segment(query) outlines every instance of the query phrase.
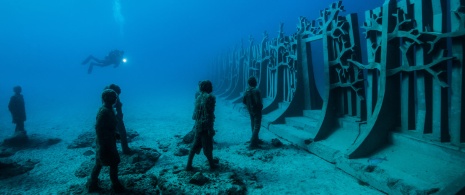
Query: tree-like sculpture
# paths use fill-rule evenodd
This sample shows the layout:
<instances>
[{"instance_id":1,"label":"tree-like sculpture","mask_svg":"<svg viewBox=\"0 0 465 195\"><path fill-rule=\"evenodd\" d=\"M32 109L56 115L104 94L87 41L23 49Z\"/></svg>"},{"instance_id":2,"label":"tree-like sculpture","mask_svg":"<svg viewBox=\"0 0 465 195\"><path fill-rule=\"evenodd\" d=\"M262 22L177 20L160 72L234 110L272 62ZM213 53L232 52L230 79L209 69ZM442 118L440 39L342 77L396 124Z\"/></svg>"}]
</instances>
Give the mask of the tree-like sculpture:
<instances>
[{"instance_id":1,"label":"tree-like sculpture","mask_svg":"<svg viewBox=\"0 0 465 195\"><path fill-rule=\"evenodd\" d=\"M396 14L392 14L396 19L397 21L395 26L392 32L388 33L388 41L401 38L404 40L409 40L413 41L417 44L422 44L422 41L418 40L421 34L417 31L419 30L414 27L413 20L409 18L407 17L409 17L402 8L398 8ZM406 25L407 27L408 31L401 30L402 25L403 26Z\"/></svg>"},{"instance_id":2,"label":"tree-like sculpture","mask_svg":"<svg viewBox=\"0 0 465 195\"><path fill-rule=\"evenodd\" d=\"M428 32L424 32L421 34L425 35L429 35L434 37L434 39L426 42L430 45L429 48L428 54L432 53L433 50L437 48L436 44L440 41L447 38L451 38L460 37L465 35L465 7L462 7L458 9L453 11L452 10L452 15L456 17L459 22L458 21L459 26L458 27L455 31L447 33Z\"/></svg>"},{"instance_id":3,"label":"tree-like sculpture","mask_svg":"<svg viewBox=\"0 0 465 195\"><path fill-rule=\"evenodd\" d=\"M361 58L359 47L358 28L353 28L358 26L355 14L351 14L346 16L340 16L339 14L345 11L341 1L333 3L329 8L320 11L320 16L317 20L316 25L311 25L301 19L301 26L306 28L316 30L312 32L319 32L320 27L322 32L325 64L324 68L326 89L323 94L324 101L322 111L322 118L317 126L318 132L315 137L315 141L321 140L330 135L333 131L337 129L338 118L348 115L358 117L358 121L363 120L365 93L364 80L364 76L359 68L349 61L358 62Z\"/></svg>"},{"instance_id":4,"label":"tree-like sculpture","mask_svg":"<svg viewBox=\"0 0 465 195\"><path fill-rule=\"evenodd\" d=\"M309 22L305 17L301 16L299 19L299 24L297 27L297 34L298 34L303 37L318 37L315 39L320 39L320 37L322 34L322 27L320 26L321 22L319 22L319 19Z\"/></svg>"},{"instance_id":5,"label":"tree-like sculpture","mask_svg":"<svg viewBox=\"0 0 465 195\"><path fill-rule=\"evenodd\" d=\"M355 62L359 60L354 53L357 48L356 43L353 42L354 38L350 36L358 36L349 33L351 25L350 21L348 21L346 17L339 16L338 13L344 11L341 2L331 4L333 9L327 9L321 13L321 19L326 30L326 34L329 38L328 39L334 43L333 51L331 51L334 57L330 59L328 63L330 70L336 73L329 75L337 75L332 79L330 86L331 90L338 88L349 88L353 90L361 100L365 99L364 87L363 84L365 80L359 67L349 62Z\"/></svg>"},{"instance_id":6,"label":"tree-like sculpture","mask_svg":"<svg viewBox=\"0 0 465 195\"><path fill-rule=\"evenodd\" d=\"M446 71L445 69L437 71L436 70L432 68L439 65L447 65L444 62L454 59L456 57L444 57L444 49L439 50L439 54L436 59L434 59L431 63L419 66L415 66L411 65L409 59L408 61L407 53L410 49L414 49L412 47L413 43L406 41L400 48L402 55L402 61L401 66L396 68L387 70L387 76L391 76L396 74L400 72L410 72L424 70L430 74L435 79L439 82L441 87L447 87L449 86L445 81L441 80L439 75L447 72Z\"/></svg>"},{"instance_id":7,"label":"tree-like sculpture","mask_svg":"<svg viewBox=\"0 0 465 195\"><path fill-rule=\"evenodd\" d=\"M381 52L381 39L377 36L382 33L383 28L382 27L382 12L378 12L380 13L373 13L370 15L371 17L367 19L370 22L365 22L363 26L361 28L365 30L364 35L365 33L365 38L371 41L372 42L371 46L372 47L368 49L369 55L368 64L363 64L357 61L351 60L353 59L348 59L348 61L360 69L368 69L366 70L377 69L379 72L381 69L381 65L379 61L380 60L379 56Z\"/></svg>"}]
</instances>

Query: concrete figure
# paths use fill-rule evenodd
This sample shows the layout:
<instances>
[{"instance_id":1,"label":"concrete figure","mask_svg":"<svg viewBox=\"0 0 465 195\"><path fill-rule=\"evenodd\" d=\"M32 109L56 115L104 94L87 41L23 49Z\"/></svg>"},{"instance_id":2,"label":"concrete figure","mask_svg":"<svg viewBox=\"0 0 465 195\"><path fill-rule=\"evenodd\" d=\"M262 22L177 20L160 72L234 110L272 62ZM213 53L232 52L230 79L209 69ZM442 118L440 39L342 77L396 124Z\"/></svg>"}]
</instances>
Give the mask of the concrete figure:
<instances>
[{"instance_id":1,"label":"concrete figure","mask_svg":"<svg viewBox=\"0 0 465 195\"><path fill-rule=\"evenodd\" d=\"M14 86L13 90L15 94L11 97L8 106L10 113L11 111L12 118L12 122L16 124L15 133L15 135L22 134L26 135L26 132L24 126L24 122L26 121L26 117L25 104L23 96L21 93L23 89L19 86Z\"/></svg>"},{"instance_id":2,"label":"concrete figure","mask_svg":"<svg viewBox=\"0 0 465 195\"><path fill-rule=\"evenodd\" d=\"M248 80L248 84L249 86L245 93L244 92L243 103L245 104L250 115L252 131L252 139L251 137L249 148L251 149L258 148L260 143L259 136L260 126L261 128L262 113L263 105L260 91L257 87L257 81L255 77L250 77Z\"/></svg>"},{"instance_id":3,"label":"concrete figure","mask_svg":"<svg viewBox=\"0 0 465 195\"><path fill-rule=\"evenodd\" d=\"M131 151L128 145L127 134L125 126L123 119L122 104L120 100L121 89L118 85L114 84L112 84L108 86L107 85L106 89L111 89L115 91L118 95L118 97L115 104L114 103L114 107L116 111L116 117L118 120L117 126L117 130L120 136L120 140L123 153L126 154L131 154Z\"/></svg>"},{"instance_id":4,"label":"concrete figure","mask_svg":"<svg viewBox=\"0 0 465 195\"><path fill-rule=\"evenodd\" d=\"M218 168L213 158L213 137L215 134L214 127L213 129L215 117L214 113L216 101L216 97L211 94L212 90L212 83L208 80L201 82L199 87L200 91L199 95L196 99L195 107L193 115L193 120L195 120L195 134L194 141L191 147L188 158L188 162L186 168L187 172L193 170L192 164L193 160L195 154L199 154L201 149L203 149L204 154L207 158L211 169Z\"/></svg>"},{"instance_id":5,"label":"concrete figure","mask_svg":"<svg viewBox=\"0 0 465 195\"><path fill-rule=\"evenodd\" d=\"M118 120L113 110L113 106L117 101L118 97L117 93L113 90L109 89L105 89L102 94L103 106L100 108L96 118L96 123L95 127L96 131L96 163L92 171L91 176L88 182L88 188L89 192L95 192L100 190L100 187L98 185L98 177L103 166L110 166L110 179L112 183L112 187L115 192L120 192L124 191L124 187L120 182L118 178L118 166L120 162L120 157L117 150L116 141L119 137L117 129Z\"/></svg>"}]
</instances>

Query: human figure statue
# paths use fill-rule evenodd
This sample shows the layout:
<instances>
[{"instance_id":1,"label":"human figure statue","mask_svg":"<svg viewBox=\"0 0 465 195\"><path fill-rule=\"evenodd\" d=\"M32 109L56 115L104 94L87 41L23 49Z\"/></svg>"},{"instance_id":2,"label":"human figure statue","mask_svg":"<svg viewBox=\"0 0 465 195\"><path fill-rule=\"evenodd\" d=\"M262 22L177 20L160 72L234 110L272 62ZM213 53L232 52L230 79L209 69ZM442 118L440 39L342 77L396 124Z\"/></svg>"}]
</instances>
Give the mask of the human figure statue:
<instances>
[{"instance_id":1,"label":"human figure statue","mask_svg":"<svg viewBox=\"0 0 465 195\"><path fill-rule=\"evenodd\" d=\"M261 128L262 113L263 105L260 91L257 87L257 82L256 78L252 76L248 79L248 83L249 87L247 89L244 94L243 101L243 102L246 106L250 116L252 131L252 136L250 142L249 149L252 149L259 148L260 141L259 136L260 126Z\"/></svg>"},{"instance_id":2,"label":"human figure statue","mask_svg":"<svg viewBox=\"0 0 465 195\"><path fill-rule=\"evenodd\" d=\"M88 74L91 74L94 66L106 67L107 66L114 65L114 68L118 67L120 64L124 59L124 51L117 50L113 50L109 52L109 54L102 60L103 59L99 59L91 55L86 58L81 64L84 65L89 64L88 70Z\"/></svg>"},{"instance_id":3,"label":"human figure statue","mask_svg":"<svg viewBox=\"0 0 465 195\"><path fill-rule=\"evenodd\" d=\"M98 177L103 166L110 166L110 179L112 184L112 188L116 193L125 191L124 186L120 182L118 178L118 166L120 162L120 157L118 153L116 143L116 139L119 139L119 135L116 128L117 126L118 120L113 110L113 106L116 102L118 98L117 93L113 90L109 89L105 89L102 94L103 106L99 110L96 119L96 123L95 127L96 133L96 152L95 165L93 169L89 180L87 185L89 192L97 192L101 189L98 184Z\"/></svg>"},{"instance_id":4,"label":"human figure statue","mask_svg":"<svg viewBox=\"0 0 465 195\"><path fill-rule=\"evenodd\" d=\"M26 120L25 102L24 101L23 95L21 94L22 90L21 86L16 86L13 88L14 94L10 99L8 106L10 113L11 111L12 118L12 122L16 124L15 132L15 136L21 135L26 136L26 132L24 127L24 123Z\"/></svg>"},{"instance_id":5,"label":"human figure statue","mask_svg":"<svg viewBox=\"0 0 465 195\"><path fill-rule=\"evenodd\" d=\"M114 107L116 111L116 118L118 119L117 130L119 132L121 145L123 153L124 154L131 154L131 151L128 145L127 136L127 134L125 126L123 119L122 104L120 100L121 89L118 85L114 84L112 84L108 86L107 85L106 89L111 89L115 91L118 95L118 97L115 104L114 103Z\"/></svg>"},{"instance_id":6,"label":"human figure statue","mask_svg":"<svg viewBox=\"0 0 465 195\"><path fill-rule=\"evenodd\" d=\"M218 165L216 163L213 158L213 137L215 134L214 127L213 129L215 117L214 113L216 101L216 97L210 93L213 91L212 83L208 80L200 82L200 93L196 100L194 112L192 117L195 122L195 134L194 141L192 145L189 153L188 160L186 168L187 171L192 171L193 167L192 165L195 154L199 154L201 149L203 149L203 153L207 158L211 169L215 169Z\"/></svg>"}]
</instances>

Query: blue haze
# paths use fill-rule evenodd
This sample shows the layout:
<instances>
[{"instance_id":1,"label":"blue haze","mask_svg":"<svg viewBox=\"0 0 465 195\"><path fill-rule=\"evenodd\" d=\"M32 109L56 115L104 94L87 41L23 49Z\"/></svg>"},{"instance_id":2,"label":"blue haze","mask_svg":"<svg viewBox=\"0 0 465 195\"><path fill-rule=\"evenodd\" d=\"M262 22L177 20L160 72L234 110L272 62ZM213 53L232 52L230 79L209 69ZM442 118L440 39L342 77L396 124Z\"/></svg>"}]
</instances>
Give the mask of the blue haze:
<instances>
[{"instance_id":1,"label":"blue haze","mask_svg":"<svg viewBox=\"0 0 465 195\"><path fill-rule=\"evenodd\" d=\"M103 87L111 83L115 83L121 86L123 91L123 102L134 105L148 98L155 102L160 95L185 95L192 98L198 80L209 79L208 69L212 60L218 55L226 52L241 43L248 44L248 37L252 34L257 44L262 38L262 33L266 30L272 39L277 36L280 22L284 23L286 36L295 32L299 16L304 16L310 19L317 18L320 10L328 7L332 1L322 0L164 0L0 0L0 121L0 125L11 121L7 108L8 101L12 93L12 86L22 85L29 119L42 115L53 118L52 113L68 113L72 115L75 110L93 110L89 115L92 119L100 103L100 93ZM93 74L87 74L87 67L79 63L90 54L102 58L112 49L123 49L129 62L117 68L107 67L95 67ZM347 11L341 14L358 13L361 21L364 17L363 11L381 6L384 0L347 0L343 2ZM0 131L13 128L12 126L0 127ZM322 71L321 66L317 66L317 72Z\"/></svg>"}]
</instances>

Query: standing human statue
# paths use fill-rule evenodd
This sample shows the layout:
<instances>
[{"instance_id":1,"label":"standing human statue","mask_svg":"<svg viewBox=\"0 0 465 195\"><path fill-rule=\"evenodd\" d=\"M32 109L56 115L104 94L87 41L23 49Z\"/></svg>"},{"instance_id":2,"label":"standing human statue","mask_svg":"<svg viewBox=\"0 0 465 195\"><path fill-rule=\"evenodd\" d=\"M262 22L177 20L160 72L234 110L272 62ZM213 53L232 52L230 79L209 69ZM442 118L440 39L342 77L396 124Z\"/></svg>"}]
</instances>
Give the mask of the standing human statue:
<instances>
[{"instance_id":1,"label":"standing human statue","mask_svg":"<svg viewBox=\"0 0 465 195\"><path fill-rule=\"evenodd\" d=\"M210 93L213 91L212 83L208 80L206 80L201 82L199 87L200 93L196 100L194 112L192 117L195 122L195 134L194 141L192 145L189 153L188 160L186 168L187 171L192 171L193 167L192 165L195 154L199 154L201 149L208 160L211 169L217 168L218 166L213 158L213 137L215 133L213 126L214 126L215 115L214 114L216 101L216 97Z\"/></svg>"},{"instance_id":2,"label":"standing human statue","mask_svg":"<svg viewBox=\"0 0 465 195\"><path fill-rule=\"evenodd\" d=\"M262 112L263 106L261 94L258 88L257 87L257 82L256 78L252 76L248 79L248 83L249 87L247 89L244 94L243 101L244 105L245 104L250 115L251 124L252 130L252 136L250 142L249 148L252 149L259 148L260 141L259 136L260 126L261 128Z\"/></svg>"},{"instance_id":3,"label":"standing human statue","mask_svg":"<svg viewBox=\"0 0 465 195\"><path fill-rule=\"evenodd\" d=\"M11 111L12 118L12 122L16 124L15 132L15 136L21 135L26 136L26 132L24 127L24 123L26 120L25 102L22 93L21 95L22 90L21 86L16 86L13 88L14 94L10 99L8 106L10 113Z\"/></svg>"},{"instance_id":4,"label":"standing human statue","mask_svg":"<svg viewBox=\"0 0 465 195\"><path fill-rule=\"evenodd\" d=\"M96 151L95 164L93 169L89 180L87 184L88 190L90 192L97 192L101 190L98 184L98 177L103 166L110 166L110 179L112 184L112 188L116 193L125 191L124 186L120 182L118 178L118 166L120 162L120 157L117 150L116 141L119 137L119 135L116 128L118 121L113 110L113 106L116 102L118 97L117 93L113 90L109 89L105 89L102 94L103 106L99 110L96 119L96 123L95 127L96 133Z\"/></svg>"},{"instance_id":5,"label":"standing human statue","mask_svg":"<svg viewBox=\"0 0 465 195\"><path fill-rule=\"evenodd\" d=\"M107 85L106 89L111 89L115 91L117 93L118 97L115 104L114 103L114 107L116 110L116 116L118 120L117 129L118 133L119 131L121 145L123 153L124 154L131 154L131 151L128 145L127 134L125 125L123 119L122 104L120 100L121 89L118 85L114 84L112 84L108 86Z\"/></svg>"}]
</instances>

